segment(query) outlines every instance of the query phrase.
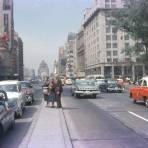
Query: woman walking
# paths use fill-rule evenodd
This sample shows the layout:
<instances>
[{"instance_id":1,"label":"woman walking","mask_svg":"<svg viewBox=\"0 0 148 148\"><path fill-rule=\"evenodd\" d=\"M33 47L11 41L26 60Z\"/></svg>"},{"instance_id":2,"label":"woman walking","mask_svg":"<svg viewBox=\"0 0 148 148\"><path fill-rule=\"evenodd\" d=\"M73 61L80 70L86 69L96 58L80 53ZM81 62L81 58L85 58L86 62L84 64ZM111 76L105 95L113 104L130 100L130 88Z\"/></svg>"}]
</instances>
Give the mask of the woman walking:
<instances>
[{"instance_id":1,"label":"woman walking","mask_svg":"<svg viewBox=\"0 0 148 148\"><path fill-rule=\"evenodd\" d=\"M57 76L56 86L55 93L56 91L55 95L56 93L57 107L57 108L61 108L62 107L61 100L61 94L63 91L62 82L60 78L58 77Z\"/></svg>"},{"instance_id":2,"label":"woman walking","mask_svg":"<svg viewBox=\"0 0 148 148\"><path fill-rule=\"evenodd\" d=\"M56 84L54 79L52 79L49 85L49 90L48 99L48 103L50 103L51 101L52 105L51 107L54 107L54 103L56 98L55 92Z\"/></svg>"}]
</instances>

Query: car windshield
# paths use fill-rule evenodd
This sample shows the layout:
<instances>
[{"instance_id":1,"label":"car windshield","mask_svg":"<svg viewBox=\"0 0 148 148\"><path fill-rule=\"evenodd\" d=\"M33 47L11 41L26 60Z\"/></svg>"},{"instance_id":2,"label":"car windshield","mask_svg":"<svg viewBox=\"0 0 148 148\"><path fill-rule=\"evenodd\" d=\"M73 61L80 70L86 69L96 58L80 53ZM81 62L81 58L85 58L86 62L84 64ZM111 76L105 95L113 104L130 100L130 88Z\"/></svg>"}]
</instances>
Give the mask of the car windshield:
<instances>
[{"instance_id":1,"label":"car windshield","mask_svg":"<svg viewBox=\"0 0 148 148\"><path fill-rule=\"evenodd\" d=\"M18 92L17 85L15 84L11 84L7 85L0 85L0 90L3 90L7 92Z\"/></svg>"},{"instance_id":2,"label":"car windshield","mask_svg":"<svg viewBox=\"0 0 148 148\"><path fill-rule=\"evenodd\" d=\"M21 82L21 87L24 88L30 88L31 86L31 84L26 82Z\"/></svg>"}]
</instances>

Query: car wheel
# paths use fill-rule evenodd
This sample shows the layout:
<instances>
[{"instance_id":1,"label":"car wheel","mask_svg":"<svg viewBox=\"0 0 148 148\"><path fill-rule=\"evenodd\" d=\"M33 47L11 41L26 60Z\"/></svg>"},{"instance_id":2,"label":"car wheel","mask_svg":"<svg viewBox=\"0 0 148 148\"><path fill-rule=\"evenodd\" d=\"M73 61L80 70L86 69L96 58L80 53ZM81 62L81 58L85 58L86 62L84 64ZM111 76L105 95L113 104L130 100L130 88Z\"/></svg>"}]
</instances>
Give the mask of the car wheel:
<instances>
[{"instance_id":1,"label":"car wheel","mask_svg":"<svg viewBox=\"0 0 148 148\"><path fill-rule=\"evenodd\" d=\"M74 96L74 93L72 93L72 96Z\"/></svg>"},{"instance_id":2,"label":"car wheel","mask_svg":"<svg viewBox=\"0 0 148 148\"><path fill-rule=\"evenodd\" d=\"M77 96L75 97L80 98L80 95L78 94L75 95Z\"/></svg>"},{"instance_id":3,"label":"car wheel","mask_svg":"<svg viewBox=\"0 0 148 148\"><path fill-rule=\"evenodd\" d=\"M10 130L13 130L15 126L15 121L14 119L11 123L10 128Z\"/></svg>"},{"instance_id":4,"label":"car wheel","mask_svg":"<svg viewBox=\"0 0 148 148\"><path fill-rule=\"evenodd\" d=\"M18 118L22 118L23 112L21 108L18 115Z\"/></svg>"},{"instance_id":5,"label":"car wheel","mask_svg":"<svg viewBox=\"0 0 148 148\"><path fill-rule=\"evenodd\" d=\"M32 102L36 101L34 99L34 95L32 95Z\"/></svg>"},{"instance_id":6,"label":"car wheel","mask_svg":"<svg viewBox=\"0 0 148 148\"><path fill-rule=\"evenodd\" d=\"M145 101L145 105L148 109L148 99L146 99Z\"/></svg>"},{"instance_id":7,"label":"car wheel","mask_svg":"<svg viewBox=\"0 0 148 148\"><path fill-rule=\"evenodd\" d=\"M136 104L136 100L133 100L133 103Z\"/></svg>"},{"instance_id":8,"label":"car wheel","mask_svg":"<svg viewBox=\"0 0 148 148\"><path fill-rule=\"evenodd\" d=\"M4 134L2 125L0 125L0 137L4 136L2 135Z\"/></svg>"},{"instance_id":9,"label":"car wheel","mask_svg":"<svg viewBox=\"0 0 148 148\"><path fill-rule=\"evenodd\" d=\"M93 98L96 98L96 94L93 94Z\"/></svg>"}]
</instances>

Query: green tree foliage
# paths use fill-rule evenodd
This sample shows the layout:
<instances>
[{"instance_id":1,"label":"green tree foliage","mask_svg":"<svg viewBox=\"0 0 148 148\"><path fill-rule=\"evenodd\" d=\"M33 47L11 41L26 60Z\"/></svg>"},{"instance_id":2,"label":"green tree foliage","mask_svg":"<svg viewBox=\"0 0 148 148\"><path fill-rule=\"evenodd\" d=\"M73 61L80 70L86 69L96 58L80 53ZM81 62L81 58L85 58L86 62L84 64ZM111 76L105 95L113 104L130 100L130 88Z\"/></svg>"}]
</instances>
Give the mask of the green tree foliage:
<instances>
[{"instance_id":1,"label":"green tree foliage","mask_svg":"<svg viewBox=\"0 0 148 148\"><path fill-rule=\"evenodd\" d=\"M115 15L118 21L117 24L118 28L128 33L136 42L135 46L134 47L130 47L124 50L130 55L132 54L130 53L141 54L141 57L142 55L141 60L143 57L143 62L148 62L148 0L126 0L126 7L123 9L118 11ZM144 53L142 54L140 53Z\"/></svg>"}]
</instances>

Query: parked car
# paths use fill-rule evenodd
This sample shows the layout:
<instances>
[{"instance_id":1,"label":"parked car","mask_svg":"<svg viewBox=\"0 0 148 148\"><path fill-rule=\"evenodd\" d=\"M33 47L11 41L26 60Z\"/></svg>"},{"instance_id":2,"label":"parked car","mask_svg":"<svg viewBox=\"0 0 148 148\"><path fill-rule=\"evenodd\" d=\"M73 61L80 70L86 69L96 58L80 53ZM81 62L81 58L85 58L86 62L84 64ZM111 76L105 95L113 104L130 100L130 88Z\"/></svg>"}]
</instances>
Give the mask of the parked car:
<instances>
[{"instance_id":1,"label":"parked car","mask_svg":"<svg viewBox=\"0 0 148 148\"><path fill-rule=\"evenodd\" d=\"M32 104L34 100L34 94L33 85L28 81L20 81L21 87L22 92L25 94L25 104L29 104L28 103Z\"/></svg>"},{"instance_id":2,"label":"parked car","mask_svg":"<svg viewBox=\"0 0 148 148\"><path fill-rule=\"evenodd\" d=\"M113 92L122 93L124 89L121 87L122 86L116 83L109 83L107 87L107 92Z\"/></svg>"},{"instance_id":3,"label":"parked car","mask_svg":"<svg viewBox=\"0 0 148 148\"><path fill-rule=\"evenodd\" d=\"M72 95L74 95L79 98L81 96L91 96L95 98L96 98L97 95L101 93L100 92L99 88L95 85L95 81L91 80L75 80L74 85L72 87Z\"/></svg>"},{"instance_id":4,"label":"parked car","mask_svg":"<svg viewBox=\"0 0 148 148\"><path fill-rule=\"evenodd\" d=\"M25 107L25 96L21 89L21 86L20 81L17 81L12 80L8 81L1 81L0 84L0 90L4 90L7 94L8 98L8 102L9 106L13 108L15 111L15 116L18 117L22 117L23 111L23 110Z\"/></svg>"},{"instance_id":5,"label":"parked car","mask_svg":"<svg viewBox=\"0 0 148 148\"><path fill-rule=\"evenodd\" d=\"M137 86L131 88L130 91L130 96L133 100L134 104L135 103L139 101L143 101L144 102L146 107L148 107L148 77L144 77L140 80L139 81L137 85Z\"/></svg>"},{"instance_id":6,"label":"parked car","mask_svg":"<svg viewBox=\"0 0 148 148\"><path fill-rule=\"evenodd\" d=\"M13 109L9 107L8 102L7 103L8 99L6 93L6 92L0 90L0 136L4 134L8 129L13 129L15 125L14 109L13 111Z\"/></svg>"}]
</instances>

